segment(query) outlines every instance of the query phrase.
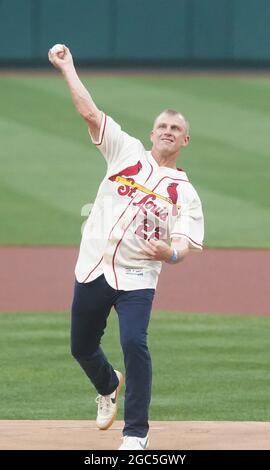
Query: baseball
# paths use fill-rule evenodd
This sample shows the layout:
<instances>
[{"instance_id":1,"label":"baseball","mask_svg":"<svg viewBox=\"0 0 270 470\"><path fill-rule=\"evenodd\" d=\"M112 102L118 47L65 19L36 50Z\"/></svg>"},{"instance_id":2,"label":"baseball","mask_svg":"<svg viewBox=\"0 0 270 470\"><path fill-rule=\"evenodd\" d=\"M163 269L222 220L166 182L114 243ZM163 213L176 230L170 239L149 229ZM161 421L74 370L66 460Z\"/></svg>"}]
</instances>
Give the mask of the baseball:
<instances>
[{"instance_id":1,"label":"baseball","mask_svg":"<svg viewBox=\"0 0 270 470\"><path fill-rule=\"evenodd\" d=\"M64 57L65 52L64 49L64 45L62 44L55 44L51 49L51 53L57 54L57 56L61 59L65 58Z\"/></svg>"}]
</instances>

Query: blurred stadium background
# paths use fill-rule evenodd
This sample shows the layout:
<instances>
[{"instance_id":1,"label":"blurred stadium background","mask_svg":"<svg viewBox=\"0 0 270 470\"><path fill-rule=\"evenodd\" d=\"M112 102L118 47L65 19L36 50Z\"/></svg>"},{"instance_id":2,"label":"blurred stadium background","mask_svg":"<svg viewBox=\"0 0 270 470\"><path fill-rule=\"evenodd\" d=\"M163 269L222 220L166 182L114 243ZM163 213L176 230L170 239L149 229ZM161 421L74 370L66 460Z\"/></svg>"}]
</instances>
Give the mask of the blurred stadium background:
<instances>
[{"instance_id":1,"label":"blurred stadium background","mask_svg":"<svg viewBox=\"0 0 270 470\"><path fill-rule=\"evenodd\" d=\"M82 220L81 207L93 200L105 169L105 163L90 143L84 124L73 109L66 86L47 61L47 51L54 43L65 43L70 47L81 77L98 105L122 124L126 131L138 137L149 147L148 135L155 115L165 108L177 108L190 120L192 145L183 152L180 165L186 169L203 202L206 221L206 247L270 249L269 176L270 172L269 139L270 84L269 79L270 53L270 3L266 0L72 0L0 0L0 179L1 245L79 245ZM270 421L269 400L269 322L268 317L207 315L181 313L177 315L167 312L155 312L149 333L154 365L154 386L151 419L182 420L247 420ZM31 312L7 313L1 312L1 366L0 419L95 419L95 408L91 401L94 395L82 373L69 355L69 313L38 315ZM106 349L116 367L122 368L116 320L112 314L105 341ZM260 283L260 272L250 272L256 281ZM0 290L5 291L5 278L2 274ZM16 272L14 272L14 296L16 296Z\"/></svg>"}]
</instances>

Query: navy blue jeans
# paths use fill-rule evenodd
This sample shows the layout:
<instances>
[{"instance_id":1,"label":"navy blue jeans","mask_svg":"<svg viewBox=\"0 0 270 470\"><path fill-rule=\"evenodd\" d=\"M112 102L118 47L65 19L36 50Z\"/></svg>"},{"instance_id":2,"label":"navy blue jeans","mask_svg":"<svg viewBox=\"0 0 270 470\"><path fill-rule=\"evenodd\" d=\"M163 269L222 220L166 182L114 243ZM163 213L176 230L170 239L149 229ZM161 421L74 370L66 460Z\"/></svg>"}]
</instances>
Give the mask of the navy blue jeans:
<instances>
[{"instance_id":1,"label":"navy blue jeans","mask_svg":"<svg viewBox=\"0 0 270 470\"><path fill-rule=\"evenodd\" d=\"M118 379L111 365L100 347L101 338L105 330L108 316L113 305L118 315L121 346L124 354L125 372L125 393L124 416L125 423L123 434L132 436L145 437L149 429L148 420L148 414L151 396L152 371L150 354L147 345L147 332L155 289L142 289L130 291L116 290L109 285L103 274L92 282L83 284L76 281L72 309L71 332L71 351L100 395L107 395L113 392L118 384Z\"/></svg>"}]
</instances>

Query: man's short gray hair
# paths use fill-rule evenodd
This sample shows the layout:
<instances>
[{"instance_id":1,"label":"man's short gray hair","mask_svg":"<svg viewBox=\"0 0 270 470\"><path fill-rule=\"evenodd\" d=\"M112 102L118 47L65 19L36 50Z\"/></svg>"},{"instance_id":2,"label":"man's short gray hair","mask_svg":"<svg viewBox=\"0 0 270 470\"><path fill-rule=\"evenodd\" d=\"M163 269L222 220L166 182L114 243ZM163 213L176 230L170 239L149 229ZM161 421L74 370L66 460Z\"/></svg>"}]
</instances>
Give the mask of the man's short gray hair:
<instances>
[{"instance_id":1,"label":"man's short gray hair","mask_svg":"<svg viewBox=\"0 0 270 470\"><path fill-rule=\"evenodd\" d=\"M156 117L155 121L156 123L156 121L160 115L164 113L173 116L178 115L184 120L186 128L186 132L188 136L190 132L190 127L189 122L183 115L183 114L176 110L172 109L165 109Z\"/></svg>"}]
</instances>

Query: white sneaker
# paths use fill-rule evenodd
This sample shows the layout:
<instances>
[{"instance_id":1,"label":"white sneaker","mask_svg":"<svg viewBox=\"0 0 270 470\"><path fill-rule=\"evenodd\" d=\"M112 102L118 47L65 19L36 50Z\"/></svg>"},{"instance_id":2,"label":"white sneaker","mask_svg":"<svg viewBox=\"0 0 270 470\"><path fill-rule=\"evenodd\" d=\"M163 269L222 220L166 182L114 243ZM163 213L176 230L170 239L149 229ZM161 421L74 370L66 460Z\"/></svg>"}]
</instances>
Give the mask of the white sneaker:
<instances>
[{"instance_id":1,"label":"white sneaker","mask_svg":"<svg viewBox=\"0 0 270 470\"><path fill-rule=\"evenodd\" d=\"M115 391L111 394L106 396L98 395L95 401L98 405L98 410L97 414L96 423L99 429L103 430L107 430L113 423L116 417L117 413L117 399L121 388L124 382L124 378L121 372L115 370L117 376L119 381L119 384Z\"/></svg>"},{"instance_id":2,"label":"white sneaker","mask_svg":"<svg viewBox=\"0 0 270 470\"><path fill-rule=\"evenodd\" d=\"M118 450L146 450L149 446L149 441L148 434L145 438L130 436L124 436L123 438L123 442L119 448Z\"/></svg>"}]
</instances>

